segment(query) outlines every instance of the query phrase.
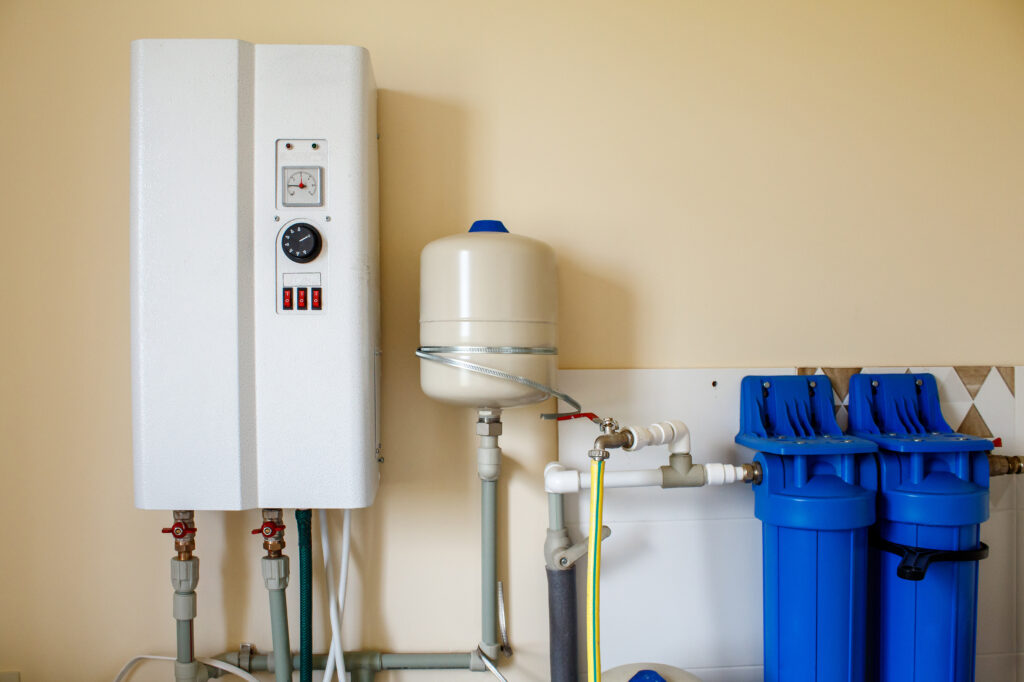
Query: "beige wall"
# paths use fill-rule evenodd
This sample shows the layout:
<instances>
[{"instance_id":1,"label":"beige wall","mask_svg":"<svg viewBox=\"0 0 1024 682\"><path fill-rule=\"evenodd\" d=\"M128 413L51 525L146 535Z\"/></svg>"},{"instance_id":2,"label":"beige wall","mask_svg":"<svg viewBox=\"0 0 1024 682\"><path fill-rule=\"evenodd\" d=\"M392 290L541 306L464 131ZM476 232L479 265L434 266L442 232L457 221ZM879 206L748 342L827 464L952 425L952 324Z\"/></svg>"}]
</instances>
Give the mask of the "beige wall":
<instances>
[{"instance_id":1,"label":"beige wall","mask_svg":"<svg viewBox=\"0 0 1024 682\"><path fill-rule=\"evenodd\" d=\"M357 515L356 564L346 644L406 651L469 648L477 642L477 494L471 447L472 412L431 404L417 389L417 252L431 239L465 229L475 217L501 217L513 230L548 241L561 258L562 367L640 367L904 364L1024 364L1024 321L1020 304L1024 209L1024 4L1013 0L794 2L395 0L72 1L0 0L0 193L5 211L0 249L0 459L4 558L0 574L0 669L21 669L24 680L108 680L130 654L173 650L164 513L138 512L132 507L128 367L127 217L129 40L144 37L237 37L256 42L355 43L370 48L380 89L386 440L385 478L377 506ZM502 572L510 589L515 681L546 678L546 619L541 550L545 514L539 471L554 454L554 428L526 409L507 413ZM208 655L250 640L270 648L253 513L200 514L199 553L203 561L197 648ZM167 679L170 671L152 663L135 679ZM420 673L388 679L438 680L456 677Z\"/></svg>"}]
</instances>

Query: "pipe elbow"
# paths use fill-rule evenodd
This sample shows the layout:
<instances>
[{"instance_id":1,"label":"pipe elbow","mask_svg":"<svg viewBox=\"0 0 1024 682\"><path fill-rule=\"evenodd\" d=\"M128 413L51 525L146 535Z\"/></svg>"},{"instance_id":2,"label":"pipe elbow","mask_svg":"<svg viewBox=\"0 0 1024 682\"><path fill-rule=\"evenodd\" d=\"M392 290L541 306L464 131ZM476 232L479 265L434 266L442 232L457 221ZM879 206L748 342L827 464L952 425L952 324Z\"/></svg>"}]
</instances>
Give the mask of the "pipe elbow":
<instances>
[{"instance_id":1,"label":"pipe elbow","mask_svg":"<svg viewBox=\"0 0 1024 682\"><path fill-rule=\"evenodd\" d=\"M579 492L581 488L581 480L579 472L567 468L556 462L552 462L546 466L544 472L545 492L562 494Z\"/></svg>"}]
</instances>

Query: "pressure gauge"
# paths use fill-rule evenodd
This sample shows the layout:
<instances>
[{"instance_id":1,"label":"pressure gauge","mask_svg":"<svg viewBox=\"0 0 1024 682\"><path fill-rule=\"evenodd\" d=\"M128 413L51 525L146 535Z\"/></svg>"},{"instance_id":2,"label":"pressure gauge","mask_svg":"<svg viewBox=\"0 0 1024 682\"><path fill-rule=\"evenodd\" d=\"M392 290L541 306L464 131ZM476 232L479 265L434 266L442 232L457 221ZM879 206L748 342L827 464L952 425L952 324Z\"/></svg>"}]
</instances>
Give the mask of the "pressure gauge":
<instances>
[{"instance_id":1,"label":"pressure gauge","mask_svg":"<svg viewBox=\"0 0 1024 682\"><path fill-rule=\"evenodd\" d=\"M307 223L297 223L287 227L282 235L281 244L282 251L291 260L297 263L307 263L315 259L322 250L322 239L320 233L311 225Z\"/></svg>"},{"instance_id":2,"label":"pressure gauge","mask_svg":"<svg viewBox=\"0 0 1024 682\"><path fill-rule=\"evenodd\" d=\"M282 206L323 206L322 191L322 171L320 167L310 166L312 167L283 167L282 172Z\"/></svg>"}]
</instances>

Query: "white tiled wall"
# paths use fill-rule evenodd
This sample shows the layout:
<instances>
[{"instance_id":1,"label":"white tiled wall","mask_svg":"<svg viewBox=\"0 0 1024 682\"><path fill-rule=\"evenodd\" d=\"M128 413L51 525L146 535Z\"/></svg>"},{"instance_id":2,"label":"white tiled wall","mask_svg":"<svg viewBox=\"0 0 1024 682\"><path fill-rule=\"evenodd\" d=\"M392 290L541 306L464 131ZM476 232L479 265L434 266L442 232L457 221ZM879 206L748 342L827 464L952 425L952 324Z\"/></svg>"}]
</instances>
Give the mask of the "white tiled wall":
<instances>
[{"instance_id":1,"label":"white tiled wall","mask_svg":"<svg viewBox=\"0 0 1024 682\"><path fill-rule=\"evenodd\" d=\"M753 517L753 493L747 484L720 488L607 490L604 515L613 535L602 546L602 654L605 669L636 661L658 661L688 669L707 682L754 682L762 679L761 523ZM564 370L559 373L559 388L582 401L586 410L614 417L624 426L681 417L691 427L694 461L748 462L754 453L732 443L739 424L739 381L747 374L796 374L797 368L747 369L706 370ZM989 558L980 563L977 681L982 682L1024 682L1024 543L1017 543L1017 528L1024 525L1024 476L992 479L991 519L982 526L982 538L991 548ZM937 376L945 417L956 429L974 404L995 436L1002 438L1002 454L1024 454L1024 400L1015 400L1006 382L996 374L987 377L973 397L953 367L867 368L863 371L929 371ZM588 467L587 453L597 432L592 424L578 420L560 424L560 462L584 472ZM651 468L667 463L667 451L663 446L634 453L616 451L606 466L608 470ZM588 512L586 496L567 496L566 519L579 540L586 532ZM1017 385L1024 381L1024 369L1016 368ZM839 406L846 402L844 395L836 395Z\"/></svg>"}]
</instances>

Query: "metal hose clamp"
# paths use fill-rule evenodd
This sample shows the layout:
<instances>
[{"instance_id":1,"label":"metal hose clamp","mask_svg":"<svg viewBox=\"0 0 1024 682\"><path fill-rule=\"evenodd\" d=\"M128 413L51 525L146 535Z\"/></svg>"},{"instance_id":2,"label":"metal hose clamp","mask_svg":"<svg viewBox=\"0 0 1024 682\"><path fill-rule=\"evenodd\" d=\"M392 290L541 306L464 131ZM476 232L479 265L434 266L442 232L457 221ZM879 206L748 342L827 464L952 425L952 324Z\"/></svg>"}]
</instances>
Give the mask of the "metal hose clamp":
<instances>
[{"instance_id":1,"label":"metal hose clamp","mask_svg":"<svg viewBox=\"0 0 1024 682\"><path fill-rule=\"evenodd\" d=\"M561 400L573 407L573 412L557 413L546 413L541 415L541 419L554 420L575 415L583 412L580 403L570 396L555 389L522 376L458 359L444 356L443 354L515 354L538 355L557 355L557 347L486 346L422 346L415 351L418 358L451 367L524 385Z\"/></svg>"}]
</instances>

